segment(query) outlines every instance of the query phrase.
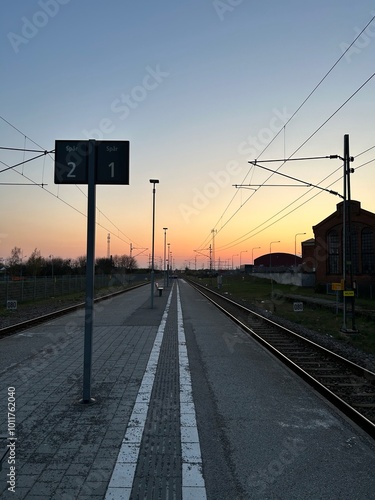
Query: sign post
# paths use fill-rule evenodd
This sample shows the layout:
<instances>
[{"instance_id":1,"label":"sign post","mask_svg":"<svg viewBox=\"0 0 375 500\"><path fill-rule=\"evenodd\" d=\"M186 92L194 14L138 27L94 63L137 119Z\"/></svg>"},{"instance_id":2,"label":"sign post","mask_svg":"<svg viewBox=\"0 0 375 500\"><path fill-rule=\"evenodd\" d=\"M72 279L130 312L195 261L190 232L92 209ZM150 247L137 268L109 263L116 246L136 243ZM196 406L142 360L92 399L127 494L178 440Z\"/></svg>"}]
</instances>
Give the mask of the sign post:
<instances>
[{"instance_id":1,"label":"sign post","mask_svg":"<svg viewBox=\"0 0 375 500\"><path fill-rule=\"evenodd\" d=\"M91 378L94 310L95 253L95 234L96 222L95 218L96 206L96 184L129 184L129 141L105 141L99 142L92 139L88 141L55 140L55 184L88 184L87 223L86 287L84 343L83 378L83 395L81 403L88 404L95 402L91 395Z\"/></svg>"},{"instance_id":2,"label":"sign post","mask_svg":"<svg viewBox=\"0 0 375 500\"><path fill-rule=\"evenodd\" d=\"M95 268L95 231L96 223L95 219L96 201L95 167L96 159L96 155L95 140L89 140L89 147L88 172L88 194L87 217L87 246L86 269L86 291L85 314L84 345L83 387L83 397L81 402L85 404L95 402L91 397L91 377L92 355L93 322L94 306L94 290Z\"/></svg>"}]
</instances>

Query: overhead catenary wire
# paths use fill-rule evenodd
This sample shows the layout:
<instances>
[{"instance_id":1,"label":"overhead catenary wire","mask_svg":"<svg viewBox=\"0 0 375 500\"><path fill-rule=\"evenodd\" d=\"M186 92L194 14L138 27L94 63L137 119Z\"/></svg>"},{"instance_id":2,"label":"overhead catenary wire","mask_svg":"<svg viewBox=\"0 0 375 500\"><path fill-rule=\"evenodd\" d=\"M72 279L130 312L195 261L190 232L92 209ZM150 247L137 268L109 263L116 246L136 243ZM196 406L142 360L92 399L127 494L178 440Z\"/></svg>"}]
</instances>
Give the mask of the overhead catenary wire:
<instances>
[{"instance_id":1,"label":"overhead catenary wire","mask_svg":"<svg viewBox=\"0 0 375 500\"><path fill-rule=\"evenodd\" d=\"M60 201L75 211L79 214L85 217L87 217L86 213L83 212L65 200L59 197L44 187L46 185L43 185L43 190L47 193ZM41 185L30 178L26 175L21 173L16 170L15 171L16 173L24 177L30 181L34 186L41 187ZM109 228L100 223L96 221L96 225L108 232L111 232ZM126 241L122 238L118 236L116 237L121 241L125 243L129 243Z\"/></svg>"},{"instance_id":2,"label":"overhead catenary wire","mask_svg":"<svg viewBox=\"0 0 375 500\"><path fill-rule=\"evenodd\" d=\"M281 217L265 227L261 227L263 226L292 206L315 189L316 188L312 188L280 210L275 214L243 235L220 247L217 249L223 251L236 246L259 234L278 222L285 218L321 194L324 192L320 191ZM375 161L375 158L374 158L356 167L355 171ZM342 169L342 165L322 180L321 183L323 182L333 175L338 171ZM342 179L342 175L327 186L327 189ZM374 146L358 154L355 158L374 148ZM256 233L253 232L259 229Z\"/></svg>"},{"instance_id":3,"label":"overhead catenary wire","mask_svg":"<svg viewBox=\"0 0 375 500\"><path fill-rule=\"evenodd\" d=\"M0 170L0 173L12 170L30 181L30 184L20 183L0 183L0 185L24 185L42 187L45 191L74 210L85 217L87 215L52 192L45 188L46 184L37 182L27 176L22 172L17 171L15 167L22 166L27 163L40 158L44 156L44 161L47 154L54 153L54 149L49 151L44 149L38 150L30 150L25 147L23 148L16 148L0 147L0 149L27 152L40 152L41 154L28 159L24 159L23 161L13 165L9 165L0 159L0 161L6 168ZM98 207L96 207L99 212L125 237L128 241L122 238L118 235L114 234L119 240L127 244L134 242L137 246L141 246L133 240L119 229L117 225L110 220ZM0 116L2 120L14 129L39 147L40 146L25 135L16 127L2 117ZM100 223L96 220L96 225L102 228L108 232L112 232L111 230ZM77 188L87 197L85 193L76 185ZM43 165L43 172L44 170L44 163Z\"/></svg>"},{"instance_id":4,"label":"overhead catenary wire","mask_svg":"<svg viewBox=\"0 0 375 500\"><path fill-rule=\"evenodd\" d=\"M284 125L267 144L258 156L259 159L276 139L283 130L284 134L284 152L285 150L285 139L286 127L294 118L331 73L357 41L369 26L375 20L375 14L368 22L348 46L346 49L310 92L293 113ZM218 231L219 233L227 224L254 195L256 193L252 193L241 205L228 220ZM231 198L224 211L214 226L215 229L223 217L238 194L237 190ZM200 248L204 247L210 239L210 235L208 235L199 247ZM251 166L240 184L244 184L252 168ZM295 151L298 151L309 140L313 137L311 135L300 148Z\"/></svg>"},{"instance_id":5,"label":"overhead catenary wire","mask_svg":"<svg viewBox=\"0 0 375 500\"><path fill-rule=\"evenodd\" d=\"M8 165L6 169L0 170L0 173L2 173L6 171L14 169L19 166L21 166L31 161L35 160L44 156L50 152L47 151L34 157L23 161L11 166ZM2 163L6 165L4 162L0 162ZM20 174L23 175L23 174L24 173ZM19 173L18 171L17 173Z\"/></svg>"},{"instance_id":6,"label":"overhead catenary wire","mask_svg":"<svg viewBox=\"0 0 375 500\"><path fill-rule=\"evenodd\" d=\"M320 130L358 93L364 86L370 82L375 75L375 71L371 76L366 79L364 83L353 92L331 115L312 133L310 135L290 156L289 158L280 161L284 162L274 171L272 171L271 175L267 177L267 178L261 186L262 187L266 184L269 179L284 165L286 161L290 160L310 139ZM260 188L259 188L251 194L225 223L218 231L219 232L224 228L243 207L254 195Z\"/></svg>"}]
</instances>

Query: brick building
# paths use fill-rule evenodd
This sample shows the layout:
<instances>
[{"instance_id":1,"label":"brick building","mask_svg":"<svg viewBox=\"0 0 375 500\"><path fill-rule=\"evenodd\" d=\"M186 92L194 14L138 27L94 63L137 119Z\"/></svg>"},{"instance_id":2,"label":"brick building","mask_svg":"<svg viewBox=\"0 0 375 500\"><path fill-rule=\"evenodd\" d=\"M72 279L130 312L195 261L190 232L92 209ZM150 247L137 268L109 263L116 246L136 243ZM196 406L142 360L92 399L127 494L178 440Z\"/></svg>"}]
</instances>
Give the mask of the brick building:
<instances>
[{"instance_id":1,"label":"brick building","mask_svg":"<svg viewBox=\"0 0 375 500\"><path fill-rule=\"evenodd\" d=\"M311 272L315 270L316 284L339 282L343 275L343 264L342 260L343 252L343 202L339 202L336 211L313 227L315 239L302 242L302 264L304 271ZM375 284L375 214L361 208L360 202L352 200L350 204L351 220L351 259L353 279L358 284ZM346 262L350 262L350 257L348 249Z\"/></svg>"}]
</instances>

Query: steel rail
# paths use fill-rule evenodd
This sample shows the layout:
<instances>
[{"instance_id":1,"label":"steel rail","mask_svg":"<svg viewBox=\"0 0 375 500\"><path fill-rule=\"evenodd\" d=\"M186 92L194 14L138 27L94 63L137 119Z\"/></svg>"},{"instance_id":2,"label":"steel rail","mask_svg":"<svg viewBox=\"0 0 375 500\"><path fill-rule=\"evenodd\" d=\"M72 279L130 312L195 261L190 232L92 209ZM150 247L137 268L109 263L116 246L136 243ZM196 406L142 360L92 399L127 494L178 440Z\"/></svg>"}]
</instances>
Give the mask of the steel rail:
<instances>
[{"instance_id":1,"label":"steel rail","mask_svg":"<svg viewBox=\"0 0 375 500\"><path fill-rule=\"evenodd\" d=\"M233 306L246 313L256 317L263 322L288 334L305 343L315 350L327 355L341 364L346 365L349 369L362 376L371 378L375 380L375 373L368 370L318 344L292 331L230 299L214 291L195 282L187 280L188 283L250 335L303 379L356 424L370 436L375 440L375 423L370 420L314 377L280 351L237 317L230 312L224 307L216 302L216 300L208 295L209 293L217 299L224 301Z\"/></svg>"},{"instance_id":2,"label":"steel rail","mask_svg":"<svg viewBox=\"0 0 375 500\"><path fill-rule=\"evenodd\" d=\"M85 307L85 302L80 302L62 309L57 310L35 318L0 329L0 338L4 337L23 330L50 320L64 315ZM95 303L107 300L121 294L149 284L149 282L146 282L123 289L94 299Z\"/></svg>"}]
</instances>

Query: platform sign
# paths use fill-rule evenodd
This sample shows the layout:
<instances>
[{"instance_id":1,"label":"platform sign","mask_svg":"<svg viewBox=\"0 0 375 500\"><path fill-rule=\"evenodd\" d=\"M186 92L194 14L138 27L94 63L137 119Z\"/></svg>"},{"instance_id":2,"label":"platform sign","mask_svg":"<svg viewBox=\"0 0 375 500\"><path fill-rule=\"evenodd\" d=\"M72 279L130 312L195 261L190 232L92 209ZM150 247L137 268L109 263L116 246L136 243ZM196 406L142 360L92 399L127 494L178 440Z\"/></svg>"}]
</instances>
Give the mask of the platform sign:
<instances>
[{"instance_id":1,"label":"platform sign","mask_svg":"<svg viewBox=\"0 0 375 500\"><path fill-rule=\"evenodd\" d=\"M112 184L129 185L129 141L103 141L97 143L96 150L96 184Z\"/></svg>"},{"instance_id":2,"label":"platform sign","mask_svg":"<svg viewBox=\"0 0 375 500\"><path fill-rule=\"evenodd\" d=\"M129 185L129 141L96 141L91 143L93 151L89 151L89 141L79 141L55 140L55 184L88 184L88 174L89 156L92 155L95 160L95 184L107 184Z\"/></svg>"},{"instance_id":3,"label":"platform sign","mask_svg":"<svg viewBox=\"0 0 375 500\"><path fill-rule=\"evenodd\" d=\"M88 141L66 140L55 140L55 184L88 184Z\"/></svg>"},{"instance_id":4,"label":"platform sign","mask_svg":"<svg viewBox=\"0 0 375 500\"><path fill-rule=\"evenodd\" d=\"M84 336L83 385L83 395L81 403L90 404L95 401L91 396L91 381L94 298L95 256L95 239L96 189L96 184L129 184L129 141L98 141L91 139L87 141L73 141L55 140L55 184L88 184L87 207L87 245L86 278L85 321Z\"/></svg>"}]
</instances>

